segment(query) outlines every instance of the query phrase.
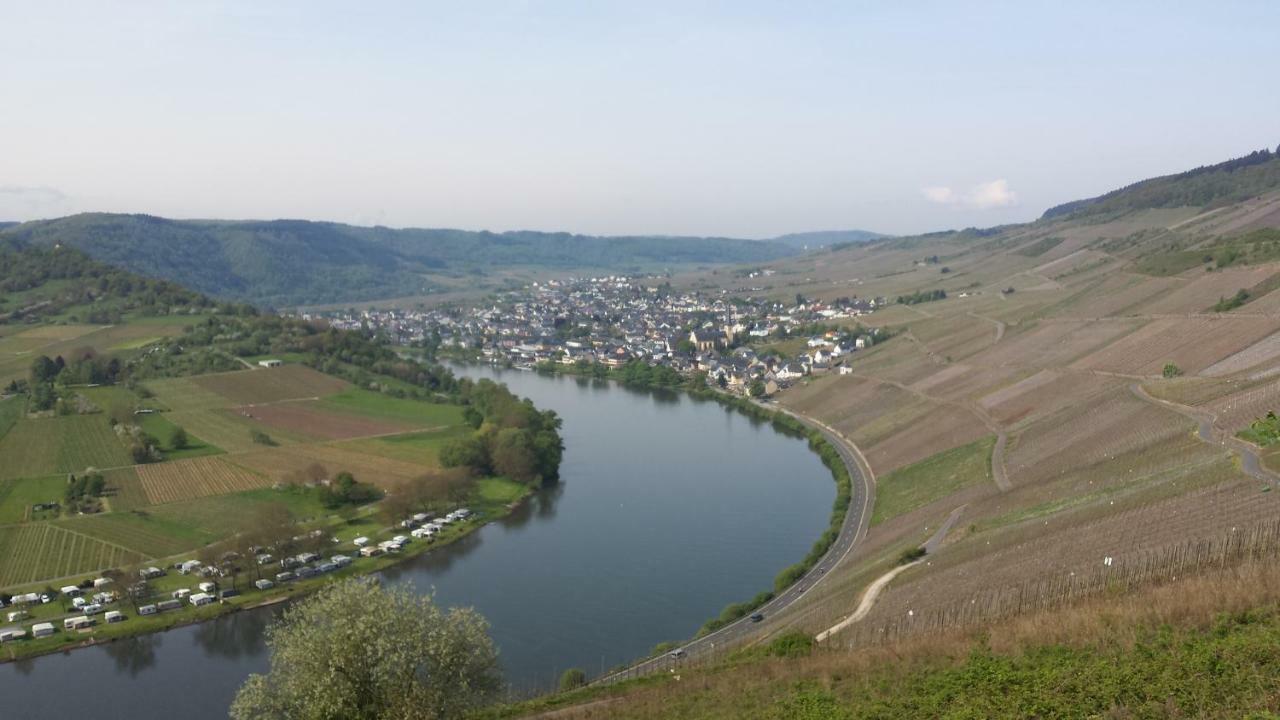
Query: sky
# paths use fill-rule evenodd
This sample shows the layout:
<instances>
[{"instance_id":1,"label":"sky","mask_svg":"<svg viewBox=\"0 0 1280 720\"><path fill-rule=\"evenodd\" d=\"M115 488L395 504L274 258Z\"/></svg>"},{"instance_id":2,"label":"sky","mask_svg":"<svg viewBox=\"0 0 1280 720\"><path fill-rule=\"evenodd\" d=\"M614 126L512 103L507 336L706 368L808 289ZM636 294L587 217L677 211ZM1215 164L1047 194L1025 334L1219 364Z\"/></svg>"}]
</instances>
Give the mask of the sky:
<instances>
[{"instance_id":1,"label":"sky","mask_svg":"<svg viewBox=\"0 0 1280 720\"><path fill-rule=\"evenodd\" d=\"M688 234L762 238L790 232L857 228L899 234L1032 220L1050 206L1280 143L1280 98L1274 76L1280 3L1272 2L750 2L288 2L0 1L0 220L26 220L88 211L139 212L178 218L301 218L394 226L559 230L595 234Z\"/></svg>"}]
</instances>

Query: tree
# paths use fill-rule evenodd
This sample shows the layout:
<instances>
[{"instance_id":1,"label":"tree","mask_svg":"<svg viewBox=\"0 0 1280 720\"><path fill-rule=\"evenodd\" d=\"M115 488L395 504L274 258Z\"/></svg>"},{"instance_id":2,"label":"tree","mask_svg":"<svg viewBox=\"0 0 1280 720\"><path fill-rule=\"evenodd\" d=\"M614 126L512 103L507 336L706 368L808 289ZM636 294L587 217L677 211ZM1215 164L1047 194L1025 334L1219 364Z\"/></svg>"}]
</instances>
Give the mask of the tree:
<instances>
[{"instance_id":1,"label":"tree","mask_svg":"<svg viewBox=\"0 0 1280 720\"><path fill-rule=\"evenodd\" d=\"M494 436L490 453L493 468L495 472L517 482L528 483L537 477L537 459L528 431L515 428L504 428Z\"/></svg>"},{"instance_id":2,"label":"tree","mask_svg":"<svg viewBox=\"0 0 1280 720\"><path fill-rule=\"evenodd\" d=\"M180 426L176 426L170 436L170 445L172 449L179 450L187 447L189 443L189 438L184 428Z\"/></svg>"},{"instance_id":3,"label":"tree","mask_svg":"<svg viewBox=\"0 0 1280 720\"><path fill-rule=\"evenodd\" d=\"M56 376L59 370L55 363L46 356L42 355L33 361L31 368L30 375L32 384L44 383L52 381Z\"/></svg>"},{"instance_id":4,"label":"tree","mask_svg":"<svg viewBox=\"0 0 1280 720\"><path fill-rule=\"evenodd\" d=\"M488 451L482 439L473 433L472 435L455 438L445 443L441 448L438 455L441 465L447 468L460 467L470 468L476 472L483 474L487 472L490 464Z\"/></svg>"},{"instance_id":5,"label":"tree","mask_svg":"<svg viewBox=\"0 0 1280 720\"><path fill-rule=\"evenodd\" d=\"M559 692L566 692L586 685L586 676L584 671L578 668L571 668L564 671L559 680Z\"/></svg>"},{"instance_id":6,"label":"tree","mask_svg":"<svg viewBox=\"0 0 1280 720\"><path fill-rule=\"evenodd\" d=\"M760 397L764 395L766 391L766 385L758 378L751 382L748 388L749 395L752 397Z\"/></svg>"},{"instance_id":7,"label":"tree","mask_svg":"<svg viewBox=\"0 0 1280 720\"><path fill-rule=\"evenodd\" d=\"M1163 366L1162 374L1164 378L1174 378L1180 376L1182 373L1181 369L1173 362L1168 362Z\"/></svg>"},{"instance_id":8,"label":"tree","mask_svg":"<svg viewBox=\"0 0 1280 720\"><path fill-rule=\"evenodd\" d=\"M229 712L233 720L286 720L320 718L442 720L461 717L496 696L501 684L496 649L487 634L487 622L472 609L439 610L431 598L404 588L387 588L368 580L349 580L331 586L286 611L283 617L268 629L266 637L271 656L269 673L251 675L237 695Z\"/></svg>"}]
</instances>

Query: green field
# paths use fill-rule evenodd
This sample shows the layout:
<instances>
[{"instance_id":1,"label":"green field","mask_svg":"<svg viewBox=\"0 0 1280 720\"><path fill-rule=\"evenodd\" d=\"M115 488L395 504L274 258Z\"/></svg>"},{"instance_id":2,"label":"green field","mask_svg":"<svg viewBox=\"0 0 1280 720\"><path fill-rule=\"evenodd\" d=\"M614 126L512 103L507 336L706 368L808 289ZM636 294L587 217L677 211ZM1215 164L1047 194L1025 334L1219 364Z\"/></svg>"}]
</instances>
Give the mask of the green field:
<instances>
[{"instance_id":1,"label":"green field","mask_svg":"<svg viewBox=\"0 0 1280 720\"><path fill-rule=\"evenodd\" d=\"M28 515L30 507L35 503L62 502L66 480L62 475L42 478L28 478L0 481L0 524L20 523L31 519Z\"/></svg>"},{"instance_id":2,"label":"green field","mask_svg":"<svg viewBox=\"0 0 1280 720\"><path fill-rule=\"evenodd\" d=\"M153 506L148 511L150 517L161 522L174 522L198 531L221 537L252 529L257 518L257 514L270 505L284 506L296 521L305 522L325 518L331 513L322 506L313 490L299 488L279 490L265 489Z\"/></svg>"},{"instance_id":3,"label":"green field","mask_svg":"<svg viewBox=\"0 0 1280 720\"><path fill-rule=\"evenodd\" d=\"M174 519L158 516L149 509L127 512L117 512L60 520L53 524L92 538L131 550L148 557L162 557L190 550L215 541L218 536Z\"/></svg>"},{"instance_id":4,"label":"green field","mask_svg":"<svg viewBox=\"0 0 1280 720\"><path fill-rule=\"evenodd\" d=\"M500 505L504 506L517 501L528 493L528 487L519 483L498 477L478 479L474 494L478 504Z\"/></svg>"},{"instance_id":5,"label":"green field","mask_svg":"<svg viewBox=\"0 0 1280 720\"><path fill-rule=\"evenodd\" d=\"M165 408L176 411L191 411L226 407L230 405L228 400L217 394L201 387L187 378L174 378L170 379L149 380L143 385L154 394L156 400Z\"/></svg>"},{"instance_id":6,"label":"green field","mask_svg":"<svg viewBox=\"0 0 1280 720\"><path fill-rule=\"evenodd\" d=\"M57 578L136 562L142 558L138 553L94 539L51 523L36 523L21 525L0 527L0 556L6 559L0 566L0 586L15 585L39 580Z\"/></svg>"},{"instance_id":7,"label":"green field","mask_svg":"<svg viewBox=\"0 0 1280 720\"><path fill-rule=\"evenodd\" d=\"M5 460L0 466L0 479L47 476L58 473L79 472L89 467L104 468L133 464L124 446L116 436L105 414L91 414L35 419L21 418L0 441L0 456Z\"/></svg>"},{"instance_id":8,"label":"green field","mask_svg":"<svg viewBox=\"0 0 1280 720\"><path fill-rule=\"evenodd\" d=\"M935 500L952 494L968 486L991 481L990 457L996 438L988 437L976 442L940 453L895 471L877 480L874 510L871 521L873 525L922 507Z\"/></svg>"},{"instance_id":9,"label":"green field","mask_svg":"<svg viewBox=\"0 0 1280 720\"><path fill-rule=\"evenodd\" d=\"M338 442L334 446L388 458L421 464L434 467L437 463L437 452L444 443L453 438L465 435L471 432L470 427L463 425L455 425L442 430L414 432L397 435Z\"/></svg>"},{"instance_id":10,"label":"green field","mask_svg":"<svg viewBox=\"0 0 1280 720\"><path fill-rule=\"evenodd\" d=\"M26 396L18 395L9 398L0 402L0 438L3 438L22 416L25 410L26 404Z\"/></svg>"},{"instance_id":11,"label":"green field","mask_svg":"<svg viewBox=\"0 0 1280 720\"><path fill-rule=\"evenodd\" d=\"M203 440L186 428L188 441L186 446L180 449L173 447L171 440L174 432L179 426L170 421L164 414L155 413L135 416L143 431L155 438L159 443L160 449L166 461L224 453L222 449Z\"/></svg>"},{"instance_id":12,"label":"green field","mask_svg":"<svg viewBox=\"0 0 1280 720\"><path fill-rule=\"evenodd\" d=\"M329 396L320 401L319 406L340 411L405 422L427 427L454 425L462 423L462 408L456 405L436 404L413 400L396 398L381 393L357 389L349 389L337 394Z\"/></svg>"}]
</instances>

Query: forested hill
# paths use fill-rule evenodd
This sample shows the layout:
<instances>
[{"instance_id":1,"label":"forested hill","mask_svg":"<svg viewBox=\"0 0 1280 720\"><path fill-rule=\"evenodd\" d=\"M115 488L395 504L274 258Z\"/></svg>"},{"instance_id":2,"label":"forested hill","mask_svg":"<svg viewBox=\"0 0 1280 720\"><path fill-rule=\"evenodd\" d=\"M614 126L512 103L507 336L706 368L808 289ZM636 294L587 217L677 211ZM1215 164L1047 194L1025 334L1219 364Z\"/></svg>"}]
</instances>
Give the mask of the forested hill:
<instances>
[{"instance_id":1,"label":"forested hill","mask_svg":"<svg viewBox=\"0 0 1280 720\"><path fill-rule=\"evenodd\" d=\"M1210 209L1241 201L1280 187L1280 148L1273 152L1265 148L1241 157L1175 174L1143 180L1096 197L1069 202L1047 209L1042 219L1067 218L1083 218L1109 215L1151 208L1196 207Z\"/></svg>"},{"instance_id":2,"label":"forested hill","mask_svg":"<svg viewBox=\"0 0 1280 720\"><path fill-rule=\"evenodd\" d=\"M0 228L0 238L27 245L75 247L101 260L148 276L170 280L212 296L276 306L382 299L428 293L436 289L428 275L463 277L516 268L629 270L679 265L760 262L796 254L801 250L783 243L723 238L647 236L607 237L525 231L498 233L442 229L396 229L293 220L257 221L171 220L147 215L85 214Z\"/></svg>"}]
</instances>

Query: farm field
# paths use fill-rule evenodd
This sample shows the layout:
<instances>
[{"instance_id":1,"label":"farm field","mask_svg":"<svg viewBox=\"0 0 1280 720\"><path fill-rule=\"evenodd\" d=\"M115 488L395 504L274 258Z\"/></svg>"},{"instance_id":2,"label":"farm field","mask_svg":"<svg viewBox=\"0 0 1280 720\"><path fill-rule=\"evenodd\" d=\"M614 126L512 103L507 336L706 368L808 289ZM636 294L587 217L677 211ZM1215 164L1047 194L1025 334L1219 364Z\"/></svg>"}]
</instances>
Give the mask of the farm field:
<instances>
[{"instance_id":1,"label":"farm field","mask_svg":"<svg viewBox=\"0 0 1280 720\"><path fill-rule=\"evenodd\" d=\"M231 410L215 409L174 411L164 414L171 423L182 426L191 434L229 453L254 451L263 447L252 439L252 431L258 430L268 434L272 441L279 445L289 445L313 440L307 436L268 426Z\"/></svg>"},{"instance_id":2,"label":"farm field","mask_svg":"<svg viewBox=\"0 0 1280 720\"><path fill-rule=\"evenodd\" d=\"M1165 363L1173 362L1185 373L1195 373L1246 348L1280 329L1280 318L1224 317L1173 318L1158 320L1073 364L1078 368L1139 375L1159 375Z\"/></svg>"},{"instance_id":3,"label":"farm field","mask_svg":"<svg viewBox=\"0 0 1280 720\"><path fill-rule=\"evenodd\" d=\"M397 398L375 392L353 388L324 398L319 405L340 411L398 421L419 428L434 428L462 423L462 407L454 405L428 403Z\"/></svg>"},{"instance_id":4,"label":"farm field","mask_svg":"<svg viewBox=\"0 0 1280 720\"><path fill-rule=\"evenodd\" d=\"M227 405L252 405L307 398L317 398L340 392L350 387L346 381L322 373L302 365L291 364L269 369L259 369L195 376L190 379L192 383L227 400Z\"/></svg>"},{"instance_id":5,"label":"farm field","mask_svg":"<svg viewBox=\"0 0 1280 720\"><path fill-rule=\"evenodd\" d=\"M227 407L231 404L224 397L206 389L194 382L191 378L182 377L151 380L146 381L144 385L164 408L173 411L193 411Z\"/></svg>"},{"instance_id":6,"label":"farm field","mask_svg":"<svg viewBox=\"0 0 1280 720\"><path fill-rule=\"evenodd\" d=\"M46 579L58 578L127 564L142 559L140 554L119 546L107 543L50 523L30 523L32 524L0 526L0 556L6 559L0 565L0 586L10 586Z\"/></svg>"},{"instance_id":7,"label":"farm field","mask_svg":"<svg viewBox=\"0 0 1280 720\"><path fill-rule=\"evenodd\" d=\"M31 505L38 503L62 502L66 480L62 475L42 478L26 478L0 481L0 525L20 523L31 519L30 514Z\"/></svg>"},{"instance_id":8,"label":"farm field","mask_svg":"<svg viewBox=\"0 0 1280 720\"><path fill-rule=\"evenodd\" d=\"M926 459L894 471L878 479L875 505L871 520L874 525L923 506L970 486L992 481L990 466L991 451L996 440L993 436L972 443L941 452Z\"/></svg>"},{"instance_id":9,"label":"farm field","mask_svg":"<svg viewBox=\"0 0 1280 720\"><path fill-rule=\"evenodd\" d=\"M149 505L150 502L142 486L135 467L127 467L110 470L104 473L107 500L111 510L118 512L133 510Z\"/></svg>"},{"instance_id":10,"label":"farm field","mask_svg":"<svg viewBox=\"0 0 1280 720\"><path fill-rule=\"evenodd\" d=\"M34 419L22 418L0 441L0 454L5 460L0 466L0 479L47 476L57 473L78 472L90 467L107 468L132 464L123 443L116 437L105 414L90 414Z\"/></svg>"},{"instance_id":11,"label":"farm field","mask_svg":"<svg viewBox=\"0 0 1280 720\"><path fill-rule=\"evenodd\" d=\"M175 520L162 517L148 509L144 511L114 512L55 521L52 525L92 538L108 545L126 549L141 557L152 558L164 557L194 549L218 539L216 535Z\"/></svg>"},{"instance_id":12,"label":"farm field","mask_svg":"<svg viewBox=\"0 0 1280 720\"><path fill-rule=\"evenodd\" d=\"M159 441L162 454L166 460L176 460L224 453L222 449L203 440L184 428L187 435L187 444L181 448L172 447L172 436L179 426L172 422L162 412L135 416L142 430Z\"/></svg>"},{"instance_id":13,"label":"farm field","mask_svg":"<svg viewBox=\"0 0 1280 720\"><path fill-rule=\"evenodd\" d=\"M326 469L330 475L344 471L351 472L359 481L372 483L384 488L417 478L433 469L416 463L368 454L344 448L340 445L312 445L275 448L237 455L231 459L237 464L264 477L259 486L289 482L292 475L314 464L318 464Z\"/></svg>"},{"instance_id":14,"label":"farm field","mask_svg":"<svg viewBox=\"0 0 1280 720\"><path fill-rule=\"evenodd\" d=\"M135 470L142 488L150 504L159 504L259 488L270 485L271 481L262 476L244 469L220 457L199 457L184 460L136 466Z\"/></svg>"},{"instance_id":15,"label":"farm field","mask_svg":"<svg viewBox=\"0 0 1280 720\"><path fill-rule=\"evenodd\" d=\"M321 519L331 514L318 501L315 494L298 490L259 489L250 491L204 498L197 500L171 503L151 508L147 514L159 521L178 524L215 537L224 537L235 533L253 529L261 512L270 505L284 507L297 522L306 522Z\"/></svg>"},{"instance_id":16,"label":"farm field","mask_svg":"<svg viewBox=\"0 0 1280 720\"><path fill-rule=\"evenodd\" d=\"M453 438L467 434L470 430L466 425L458 425L442 430L416 432L384 437L353 440L333 444L339 448L417 464L430 468L437 467L437 453L441 445Z\"/></svg>"},{"instance_id":17,"label":"farm field","mask_svg":"<svg viewBox=\"0 0 1280 720\"><path fill-rule=\"evenodd\" d=\"M1218 377L1240 372L1280 357L1280 333L1275 333L1223 359L1204 369L1200 374L1209 377Z\"/></svg>"},{"instance_id":18,"label":"farm field","mask_svg":"<svg viewBox=\"0 0 1280 720\"><path fill-rule=\"evenodd\" d=\"M238 408L234 412L246 414L255 421L262 423L274 430L303 434L321 439L332 440L407 432L415 428L405 423L375 418L373 415L331 410L319 401L304 400Z\"/></svg>"}]
</instances>

